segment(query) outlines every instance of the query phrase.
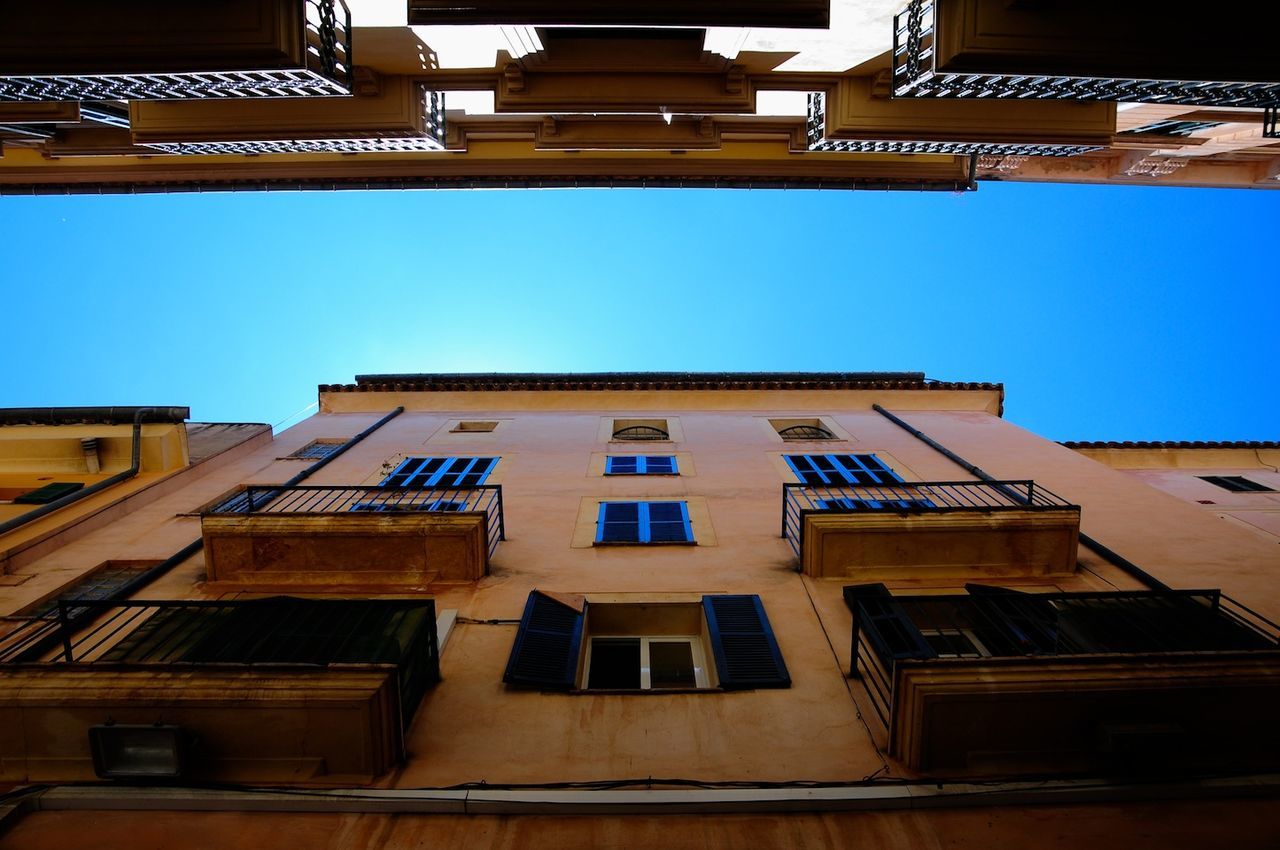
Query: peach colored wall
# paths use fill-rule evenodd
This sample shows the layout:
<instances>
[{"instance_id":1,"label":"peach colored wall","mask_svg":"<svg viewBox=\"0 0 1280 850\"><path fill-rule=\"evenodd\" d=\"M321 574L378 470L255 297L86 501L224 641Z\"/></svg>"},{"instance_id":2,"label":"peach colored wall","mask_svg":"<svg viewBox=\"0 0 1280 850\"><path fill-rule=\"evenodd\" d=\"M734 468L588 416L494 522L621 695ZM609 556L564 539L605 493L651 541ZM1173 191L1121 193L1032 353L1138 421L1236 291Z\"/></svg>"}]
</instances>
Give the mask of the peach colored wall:
<instances>
[{"instance_id":1,"label":"peach colored wall","mask_svg":"<svg viewBox=\"0 0 1280 850\"><path fill-rule=\"evenodd\" d=\"M319 413L258 448L18 571L31 579L15 587L0 587L0 612L11 612L106 559L162 559L201 535L195 509L240 484L282 482L307 462L278 459L316 438L347 438L372 424L390 408L372 408L372 396L391 395L414 406L316 474L307 484L352 484L378 477L384 461L398 454L500 455L508 535L493 560L490 575L473 585L438 587L437 609L457 609L461 616L442 655L442 682L427 695L407 735L408 763L382 781L402 788L467 782L539 782L652 776L754 780L858 780L876 772L903 777L904 771L883 759L847 679L851 618L840 597L842 582L803 578L795 572L795 554L779 535L782 483L775 456L782 452L876 452L893 457L906 478L956 480L970 475L869 408L872 393L591 393L593 405L559 411L547 407L569 393L335 394L322 397L322 408L370 403L365 413ZM572 593L759 593L764 603L795 685L791 689L689 694L551 694L507 689L501 681L516 626L474 621L518 618L533 588ZM1280 617L1276 546L1128 475L1035 435L993 415L999 397L991 391L898 393L884 400L911 423L999 478L1028 478L1083 506L1083 530L1175 587L1218 587L1275 619ZM582 498L631 498L639 495L705 498L716 537L715 546L571 548L575 522ZM679 414L684 441L673 444L615 444L623 453L691 453L697 475L671 478L608 478L590 475L591 454L611 450L599 437L601 417L637 412ZM1075 576L1005 583L1041 590L1135 588L1135 581L1083 548ZM852 437L847 443L784 443L759 423L766 416L827 416ZM143 592L147 598L205 597L201 554ZM449 433L443 426L459 417L509 420L494 433ZM964 582L917 579L890 583L903 590L958 587ZM445 401L459 403L446 409L421 409Z\"/></svg>"}]
</instances>

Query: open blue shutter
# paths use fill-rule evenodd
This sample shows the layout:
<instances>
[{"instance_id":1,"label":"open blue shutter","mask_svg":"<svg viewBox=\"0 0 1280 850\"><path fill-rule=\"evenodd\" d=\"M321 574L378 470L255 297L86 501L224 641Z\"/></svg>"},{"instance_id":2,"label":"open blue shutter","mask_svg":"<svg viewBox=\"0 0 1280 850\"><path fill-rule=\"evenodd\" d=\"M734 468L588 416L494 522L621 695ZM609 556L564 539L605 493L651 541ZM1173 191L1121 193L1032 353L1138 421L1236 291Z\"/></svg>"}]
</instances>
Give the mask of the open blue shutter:
<instances>
[{"instance_id":1,"label":"open blue shutter","mask_svg":"<svg viewBox=\"0 0 1280 850\"><path fill-rule=\"evenodd\" d=\"M757 595L706 595L702 601L721 689L790 688L791 681L760 599Z\"/></svg>"},{"instance_id":2,"label":"open blue shutter","mask_svg":"<svg viewBox=\"0 0 1280 850\"><path fill-rule=\"evenodd\" d=\"M855 619L855 624L866 636L869 643L886 663L892 660L934 658L937 654L924 638L919 629L901 605L894 600L890 591L882 584L870 584L843 587L843 596Z\"/></svg>"},{"instance_id":3,"label":"open blue shutter","mask_svg":"<svg viewBox=\"0 0 1280 850\"><path fill-rule=\"evenodd\" d=\"M503 679L507 684L525 687L562 690L572 689L575 685L584 621L584 614L537 591L532 591L529 597Z\"/></svg>"}]
</instances>

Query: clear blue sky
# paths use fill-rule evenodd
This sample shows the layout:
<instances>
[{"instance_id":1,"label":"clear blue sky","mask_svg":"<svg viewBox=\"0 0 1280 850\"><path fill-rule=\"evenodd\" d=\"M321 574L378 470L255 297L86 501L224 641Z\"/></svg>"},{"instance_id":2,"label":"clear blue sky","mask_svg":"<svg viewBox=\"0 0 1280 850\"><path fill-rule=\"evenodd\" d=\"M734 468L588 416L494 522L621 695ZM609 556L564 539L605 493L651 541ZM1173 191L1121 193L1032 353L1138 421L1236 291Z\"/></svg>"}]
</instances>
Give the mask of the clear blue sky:
<instances>
[{"instance_id":1,"label":"clear blue sky","mask_svg":"<svg viewBox=\"0 0 1280 850\"><path fill-rule=\"evenodd\" d=\"M317 383L348 382L357 373L415 371L792 370L923 370L932 378L1005 382L1008 418L1053 439L1280 439L1277 247L1280 230L1280 192L983 183L978 192L960 195L826 191L596 190L184 194L140 196L0 198L7 365L0 383L0 406L190 404L194 419L279 423L315 400Z\"/></svg>"}]
</instances>

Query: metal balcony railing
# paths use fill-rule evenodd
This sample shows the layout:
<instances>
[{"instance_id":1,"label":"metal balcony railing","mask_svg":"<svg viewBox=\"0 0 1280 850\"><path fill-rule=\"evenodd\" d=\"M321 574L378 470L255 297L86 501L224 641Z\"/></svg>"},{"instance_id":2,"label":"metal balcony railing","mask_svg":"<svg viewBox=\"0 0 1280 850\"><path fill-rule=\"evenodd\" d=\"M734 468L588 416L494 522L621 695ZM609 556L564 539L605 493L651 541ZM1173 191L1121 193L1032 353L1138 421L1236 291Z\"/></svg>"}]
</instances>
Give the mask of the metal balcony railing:
<instances>
[{"instance_id":1,"label":"metal balcony railing","mask_svg":"<svg viewBox=\"0 0 1280 850\"><path fill-rule=\"evenodd\" d=\"M1142 656L1280 649L1280 626L1215 590L1094 592L1036 594L983 586L971 586L969 595L923 596L892 596L883 584L844 587L844 598L853 615L851 675L863 680L884 722L889 723L897 665L995 658L1045 658L1130 655Z\"/></svg>"},{"instance_id":2,"label":"metal balcony railing","mask_svg":"<svg viewBox=\"0 0 1280 850\"><path fill-rule=\"evenodd\" d=\"M501 485L495 485L426 489L371 486L298 486L286 487L253 485L210 508L204 515L324 515L340 513L380 513L399 514L424 512L483 513L486 520L486 538L489 557L493 555L499 541L506 539Z\"/></svg>"},{"instance_id":3,"label":"metal balcony railing","mask_svg":"<svg viewBox=\"0 0 1280 850\"><path fill-rule=\"evenodd\" d=\"M802 556L804 541L804 517L811 513L939 513L963 511L980 512L1010 510L1066 510L1079 512L1080 508L1030 480L902 482L890 484L865 484L820 485L788 483L783 486L782 533L798 556Z\"/></svg>"},{"instance_id":4,"label":"metal balcony railing","mask_svg":"<svg viewBox=\"0 0 1280 850\"><path fill-rule=\"evenodd\" d=\"M25 622L0 641L0 664L39 664L138 665L186 668L196 665L322 668L338 665L385 664L397 667L403 722L407 725L426 689L440 679L434 600L331 600L275 597L248 601L149 601L61 600L56 610Z\"/></svg>"}]
</instances>

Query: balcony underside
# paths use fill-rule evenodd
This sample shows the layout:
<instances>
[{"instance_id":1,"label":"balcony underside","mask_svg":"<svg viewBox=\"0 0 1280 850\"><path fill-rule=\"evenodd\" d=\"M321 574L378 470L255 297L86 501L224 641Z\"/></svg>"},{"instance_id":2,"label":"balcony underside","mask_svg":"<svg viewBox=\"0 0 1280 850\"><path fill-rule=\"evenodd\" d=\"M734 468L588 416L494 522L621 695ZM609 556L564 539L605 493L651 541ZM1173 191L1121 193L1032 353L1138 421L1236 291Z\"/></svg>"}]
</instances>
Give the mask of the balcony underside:
<instances>
[{"instance_id":1,"label":"balcony underside","mask_svg":"<svg viewBox=\"0 0 1280 850\"><path fill-rule=\"evenodd\" d=\"M945 659L899 664L895 680L889 751L911 769L937 774L1006 775L1046 772L1153 772L1217 770L1273 770L1280 761L1280 738L1274 734L1274 716L1280 708L1280 652L1065 658Z\"/></svg>"},{"instance_id":2,"label":"balcony underside","mask_svg":"<svg viewBox=\"0 0 1280 850\"><path fill-rule=\"evenodd\" d=\"M1054 510L1007 510L984 512L961 511L929 513L807 511L803 518L802 567L806 575L827 578L855 578L872 581L912 578L996 578L1070 575L1076 568L1079 522L1078 509Z\"/></svg>"},{"instance_id":3,"label":"balcony underside","mask_svg":"<svg viewBox=\"0 0 1280 850\"><path fill-rule=\"evenodd\" d=\"M88 729L106 723L149 725L159 723L178 725L192 737L184 780L250 783L365 784L390 769L403 754L395 666L352 665L321 670L262 666L249 671L184 667L148 668L127 665L69 664L0 669L0 782L59 782L96 780Z\"/></svg>"},{"instance_id":4,"label":"balcony underside","mask_svg":"<svg viewBox=\"0 0 1280 850\"><path fill-rule=\"evenodd\" d=\"M335 587L370 589L420 587L435 581L475 581L487 573L486 518L483 512L418 513L403 514L373 513L293 515L288 514L206 515L201 519L209 581L265 589L313 589Z\"/></svg>"}]
</instances>

